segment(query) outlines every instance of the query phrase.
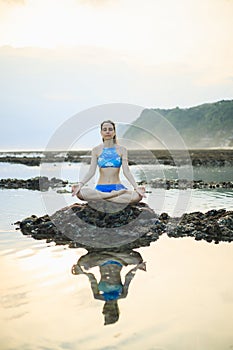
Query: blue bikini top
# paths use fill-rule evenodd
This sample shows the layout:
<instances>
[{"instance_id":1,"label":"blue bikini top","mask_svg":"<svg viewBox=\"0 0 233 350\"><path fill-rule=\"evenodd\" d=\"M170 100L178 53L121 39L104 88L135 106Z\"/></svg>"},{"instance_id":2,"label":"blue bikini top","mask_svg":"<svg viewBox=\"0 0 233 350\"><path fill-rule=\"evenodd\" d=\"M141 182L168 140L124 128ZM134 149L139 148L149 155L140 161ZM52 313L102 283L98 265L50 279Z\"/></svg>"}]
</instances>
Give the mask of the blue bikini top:
<instances>
[{"instance_id":1,"label":"blue bikini top","mask_svg":"<svg viewBox=\"0 0 233 350\"><path fill-rule=\"evenodd\" d=\"M122 166L122 161L121 157L117 152L115 147L110 147L112 148L103 148L103 150L101 154L98 158L98 160L97 162L99 167L102 168L112 167L116 168L120 168L121 164Z\"/></svg>"}]
</instances>

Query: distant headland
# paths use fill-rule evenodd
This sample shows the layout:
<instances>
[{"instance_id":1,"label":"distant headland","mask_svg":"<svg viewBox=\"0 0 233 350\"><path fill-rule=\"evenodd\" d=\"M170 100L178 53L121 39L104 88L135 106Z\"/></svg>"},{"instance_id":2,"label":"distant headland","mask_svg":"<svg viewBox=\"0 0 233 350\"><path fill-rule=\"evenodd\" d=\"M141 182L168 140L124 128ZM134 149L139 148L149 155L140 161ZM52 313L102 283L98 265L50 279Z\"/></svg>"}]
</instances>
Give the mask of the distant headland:
<instances>
[{"instance_id":1,"label":"distant headland","mask_svg":"<svg viewBox=\"0 0 233 350\"><path fill-rule=\"evenodd\" d=\"M123 138L134 140L145 145L148 148L161 148L161 144L156 138L159 128L161 133L167 133L166 125L161 125L161 118L156 118L158 115L167 120L176 130L179 133L183 140L185 145L188 149L192 148L224 148L233 147L233 100L223 100L213 103L207 103L189 108L181 108L177 107L172 109L160 109L158 108L144 109L138 119L133 122L123 134ZM144 129L149 130L151 134L144 132Z\"/></svg>"}]
</instances>

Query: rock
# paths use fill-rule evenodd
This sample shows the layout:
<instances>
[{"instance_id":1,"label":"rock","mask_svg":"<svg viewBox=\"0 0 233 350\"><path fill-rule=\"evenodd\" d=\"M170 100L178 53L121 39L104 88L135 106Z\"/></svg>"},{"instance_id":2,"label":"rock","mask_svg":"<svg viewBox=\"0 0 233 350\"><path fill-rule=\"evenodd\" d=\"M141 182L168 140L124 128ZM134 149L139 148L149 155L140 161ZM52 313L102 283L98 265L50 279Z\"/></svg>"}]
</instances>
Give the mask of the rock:
<instances>
[{"instance_id":1,"label":"rock","mask_svg":"<svg viewBox=\"0 0 233 350\"><path fill-rule=\"evenodd\" d=\"M220 228L226 228L233 231L233 217L229 215L225 215L225 216L219 218L217 222Z\"/></svg>"},{"instance_id":2,"label":"rock","mask_svg":"<svg viewBox=\"0 0 233 350\"><path fill-rule=\"evenodd\" d=\"M148 184L154 188L163 188L167 190L172 189L177 189L184 190L189 188L198 189L208 188L209 189L222 188L226 189L233 188L233 182L230 181L226 182L210 182L208 183L201 180L196 180L190 181L186 179L177 179L173 180L161 179L152 179ZM60 180L62 179L52 178L50 180L45 176L37 177L25 180L21 179L0 179L0 188L15 189L19 188L23 188L35 190L40 190L44 191L49 189L49 187L53 188L58 187L63 187L67 185L69 181ZM58 190L57 193L68 193L69 191L65 189L61 190ZM137 184L142 185L146 185L145 181L142 181Z\"/></svg>"},{"instance_id":3,"label":"rock","mask_svg":"<svg viewBox=\"0 0 233 350\"><path fill-rule=\"evenodd\" d=\"M147 205L143 203L125 206L104 201L85 204L75 204L59 210L50 216L46 215L39 217L33 215L21 221L16 222L23 234L30 235L36 239L47 239L47 243L53 241L57 244L69 244L70 247L83 247L89 249L110 249L114 248L123 249L131 249L143 246L148 246L152 242L157 240L161 234L167 233L168 237L178 238L185 237L191 237L196 240L204 240L210 243L229 242L233 242L233 211L227 211L223 209L218 210L214 209L205 213L199 212L186 213L179 217L169 217L168 213L163 213L159 216ZM94 208L98 205L98 209Z\"/></svg>"},{"instance_id":4,"label":"rock","mask_svg":"<svg viewBox=\"0 0 233 350\"><path fill-rule=\"evenodd\" d=\"M159 220L161 220L161 222L166 223L167 223L169 219L169 215L166 213L162 213L161 215L160 213Z\"/></svg>"},{"instance_id":5,"label":"rock","mask_svg":"<svg viewBox=\"0 0 233 350\"><path fill-rule=\"evenodd\" d=\"M7 189L14 189L23 188L33 190L38 190L45 191L49 189L49 187L53 188L58 187L62 187L67 185L68 181L66 181L59 179L53 178L49 180L48 177L44 176L40 177L39 176L34 178L24 180L22 179L10 179L12 178L5 179L1 179L0 182L0 188Z\"/></svg>"},{"instance_id":6,"label":"rock","mask_svg":"<svg viewBox=\"0 0 233 350\"><path fill-rule=\"evenodd\" d=\"M198 189L209 188L207 189L224 188L233 188L233 182L230 181L226 182L214 182L212 181L208 183L201 180L196 180L190 181L186 179L176 179L172 180L162 179L154 179L150 180L149 185L154 188L163 188L168 190L171 189L177 189L184 190L189 188Z\"/></svg>"},{"instance_id":7,"label":"rock","mask_svg":"<svg viewBox=\"0 0 233 350\"><path fill-rule=\"evenodd\" d=\"M232 149L191 149L188 154L182 150L175 150L172 156L169 150L156 149L154 150L133 150L129 150L129 164L158 164L158 162L161 164L176 166L184 165L192 163L193 166L210 166L215 167L230 166L233 164ZM63 162L81 162L90 163L90 151L80 151L58 152L53 151L45 152L39 156L30 156L30 151L27 157L20 154L22 152L1 152L1 162L8 162L22 164L30 166L39 166L41 162L48 162L52 163Z\"/></svg>"},{"instance_id":8,"label":"rock","mask_svg":"<svg viewBox=\"0 0 233 350\"><path fill-rule=\"evenodd\" d=\"M204 239L208 242L213 242L218 243L221 241L229 242L233 241L233 211L227 211L224 209L220 209L218 210L214 209L204 213L198 212L194 212L189 214L185 214L180 218L172 219L167 228L168 229L170 236L173 229L173 234L178 237L183 236L191 236L198 240ZM173 219L175 222L172 223Z\"/></svg>"},{"instance_id":9,"label":"rock","mask_svg":"<svg viewBox=\"0 0 233 350\"><path fill-rule=\"evenodd\" d=\"M80 204L76 204L59 210L49 217L48 215L41 217L30 217L16 223L20 228L23 234L30 235L36 239L47 239L49 242L53 241L57 244L70 244L71 247L80 247L100 249L105 248L119 247L122 249L139 247L142 245L148 245L153 241L157 240L164 230L165 226L158 218L154 211L145 204L139 202L137 205L119 206L119 204L109 203L102 203L98 210L91 206L92 203L86 204Z\"/></svg>"}]
</instances>

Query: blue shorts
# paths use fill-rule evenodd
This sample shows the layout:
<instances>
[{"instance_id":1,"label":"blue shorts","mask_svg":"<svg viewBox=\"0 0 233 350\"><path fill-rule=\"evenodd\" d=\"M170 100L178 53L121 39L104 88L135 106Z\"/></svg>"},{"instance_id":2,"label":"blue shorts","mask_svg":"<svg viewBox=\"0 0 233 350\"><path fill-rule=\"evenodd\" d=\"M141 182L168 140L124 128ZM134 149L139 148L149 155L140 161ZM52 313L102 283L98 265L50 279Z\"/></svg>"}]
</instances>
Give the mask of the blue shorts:
<instances>
[{"instance_id":1,"label":"blue shorts","mask_svg":"<svg viewBox=\"0 0 233 350\"><path fill-rule=\"evenodd\" d=\"M100 281L98 285L98 287L99 291L103 292L102 294L105 301L115 300L119 299L119 298L123 291L123 286L121 283L117 284L111 284L105 281Z\"/></svg>"},{"instance_id":2,"label":"blue shorts","mask_svg":"<svg viewBox=\"0 0 233 350\"><path fill-rule=\"evenodd\" d=\"M102 192L110 192L114 190L114 191L118 191L123 189L127 189L124 185L120 184L100 184L96 185L95 189Z\"/></svg>"},{"instance_id":3,"label":"blue shorts","mask_svg":"<svg viewBox=\"0 0 233 350\"><path fill-rule=\"evenodd\" d=\"M114 264L122 267L123 266L120 262L113 260L108 260L106 261L99 266L103 266L111 264Z\"/></svg>"}]
</instances>

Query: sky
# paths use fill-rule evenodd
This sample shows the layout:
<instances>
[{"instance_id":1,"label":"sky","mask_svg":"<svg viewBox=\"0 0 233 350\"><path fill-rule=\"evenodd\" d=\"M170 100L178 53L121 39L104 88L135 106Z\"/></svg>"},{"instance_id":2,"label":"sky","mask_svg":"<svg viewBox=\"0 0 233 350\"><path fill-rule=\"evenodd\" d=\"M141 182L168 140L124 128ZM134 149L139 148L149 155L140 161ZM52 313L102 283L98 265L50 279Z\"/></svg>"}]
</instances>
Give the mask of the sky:
<instances>
[{"instance_id":1,"label":"sky","mask_svg":"<svg viewBox=\"0 0 233 350\"><path fill-rule=\"evenodd\" d=\"M233 98L233 0L4 0L0 0L0 107L1 125L0 150L31 149L44 149L55 132L71 117L96 106L114 104L136 105L145 108L172 108L177 106L184 108L206 103ZM133 116L125 115L125 120L131 123ZM93 112L93 126L99 122ZM80 124L86 121L80 117Z\"/></svg>"}]
</instances>

